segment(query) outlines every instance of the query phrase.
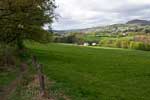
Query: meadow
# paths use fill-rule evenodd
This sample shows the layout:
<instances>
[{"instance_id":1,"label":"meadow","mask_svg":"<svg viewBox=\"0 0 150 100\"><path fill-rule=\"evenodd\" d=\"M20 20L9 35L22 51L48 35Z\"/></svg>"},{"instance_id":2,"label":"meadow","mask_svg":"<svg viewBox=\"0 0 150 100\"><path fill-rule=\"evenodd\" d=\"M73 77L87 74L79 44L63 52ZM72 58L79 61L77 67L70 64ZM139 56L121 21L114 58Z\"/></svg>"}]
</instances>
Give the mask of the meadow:
<instances>
[{"instance_id":1,"label":"meadow","mask_svg":"<svg viewBox=\"0 0 150 100\"><path fill-rule=\"evenodd\" d=\"M44 68L44 72L50 80L55 82L55 85L52 86L52 90L56 92L58 91L62 91L66 94L73 100L150 100L150 94L149 96L150 90L150 52L146 51L133 50L127 49L122 49L100 48L102 47L96 48L86 47L70 45L60 44L52 44L54 43L44 45L35 43L27 43L26 45L29 50L32 54L36 55L39 61L43 64Z\"/></svg>"}]
</instances>

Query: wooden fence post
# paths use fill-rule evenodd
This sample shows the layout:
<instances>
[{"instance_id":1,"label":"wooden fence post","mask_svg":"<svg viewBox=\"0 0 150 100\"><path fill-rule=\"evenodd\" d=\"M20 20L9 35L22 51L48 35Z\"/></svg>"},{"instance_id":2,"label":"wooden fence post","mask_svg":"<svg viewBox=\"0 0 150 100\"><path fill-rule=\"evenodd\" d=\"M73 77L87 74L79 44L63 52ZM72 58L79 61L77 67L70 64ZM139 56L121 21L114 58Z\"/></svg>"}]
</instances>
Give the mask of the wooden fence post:
<instances>
[{"instance_id":1,"label":"wooden fence post","mask_svg":"<svg viewBox=\"0 0 150 100\"><path fill-rule=\"evenodd\" d=\"M37 64L38 74L39 81L40 85L40 90L41 96L44 96L45 94L45 81L44 76L42 70L42 64Z\"/></svg>"},{"instance_id":2,"label":"wooden fence post","mask_svg":"<svg viewBox=\"0 0 150 100\"><path fill-rule=\"evenodd\" d=\"M36 56L33 56L32 59L32 64L36 69L38 76L40 89L40 94L42 97L45 96L45 80L42 67L42 64L39 64L37 61L37 60Z\"/></svg>"},{"instance_id":3,"label":"wooden fence post","mask_svg":"<svg viewBox=\"0 0 150 100\"><path fill-rule=\"evenodd\" d=\"M37 70L37 60L36 56L33 56L32 59L32 64Z\"/></svg>"}]
</instances>

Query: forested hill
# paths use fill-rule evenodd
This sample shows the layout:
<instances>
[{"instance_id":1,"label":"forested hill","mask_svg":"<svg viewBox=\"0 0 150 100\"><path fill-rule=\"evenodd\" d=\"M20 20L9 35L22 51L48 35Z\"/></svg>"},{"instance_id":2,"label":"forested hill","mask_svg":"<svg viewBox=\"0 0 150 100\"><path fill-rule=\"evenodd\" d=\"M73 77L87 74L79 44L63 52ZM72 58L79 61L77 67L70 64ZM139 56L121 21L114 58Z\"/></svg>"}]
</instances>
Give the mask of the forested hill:
<instances>
[{"instance_id":1,"label":"forested hill","mask_svg":"<svg viewBox=\"0 0 150 100\"><path fill-rule=\"evenodd\" d=\"M105 26L92 27L90 28L81 29L65 30L58 30L60 31L54 30L55 33L64 34L62 33L77 32L85 33L96 32L102 32L107 33L105 32L110 33L122 32L135 31L139 31L150 30L150 21L144 20L135 19L135 20L128 21L127 23L121 24L116 24Z\"/></svg>"},{"instance_id":2,"label":"forested hill","mask_svg":"<svg viewBox=\"0 0 150 100\"><path fill-rule=\"evenodd\" d=\"M145 25L150 25L150 21L144 20L135 19L135 20L128 21L127 24L132 24Z\"/></svg>"}]
</instances>

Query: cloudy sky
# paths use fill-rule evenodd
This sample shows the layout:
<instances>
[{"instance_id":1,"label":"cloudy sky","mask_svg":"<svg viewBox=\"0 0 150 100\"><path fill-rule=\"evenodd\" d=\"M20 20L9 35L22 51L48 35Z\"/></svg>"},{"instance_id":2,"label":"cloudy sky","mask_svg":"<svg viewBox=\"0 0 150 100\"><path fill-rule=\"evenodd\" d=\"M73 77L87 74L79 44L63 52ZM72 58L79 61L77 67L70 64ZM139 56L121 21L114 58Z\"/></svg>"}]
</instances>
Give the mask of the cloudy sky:
<instances>
[{"instance_id":1,"label":"cloudy sky","mask_svg":"<svg viewBox=\"0 0 150 100\"><path fill-rule=\"evenodd\" d=\"M55 12L57 13L58 17L57 21L55 21L53 25L52 24L53 29L61 30L72 29L85 28L95 26L99 26L112 24L117 23L124 23L129 20L136 19L143 19L150 20L150 0L56 0L56 5L58 6Z\"/></svg>"}]
</instances>

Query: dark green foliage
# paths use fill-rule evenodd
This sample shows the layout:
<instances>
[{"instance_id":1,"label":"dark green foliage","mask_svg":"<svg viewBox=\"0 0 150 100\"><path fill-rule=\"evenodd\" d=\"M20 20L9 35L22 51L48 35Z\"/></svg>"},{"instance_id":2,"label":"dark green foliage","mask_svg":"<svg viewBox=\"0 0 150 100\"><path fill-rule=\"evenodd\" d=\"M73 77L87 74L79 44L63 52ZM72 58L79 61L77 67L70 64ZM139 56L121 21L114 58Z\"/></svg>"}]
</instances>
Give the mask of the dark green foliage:
<instances>
[{"instance_id":1,"label":"dark green foliage","mask_svg":"<svg viewBox=\"0 0 150 100\"><path fill-rule=\"evenodd\" d=\"M150 45L148 44L146 44L142 42L131 42L130 44L130 48L140 50L150 51Z\"/></svg>"},{"instance_id":2,"label":"dark green foliage","mask_svg":"<svg viewBox=\"0 0 150 100\"><path fill-rule=\"evenodd\" d=\"M84 43L84 41L80 33L68 33L68 34L63 36L59 36L55 37L54 42L61 43L70 43L79 44L79 45Z\"/></svg>"},{"instance_id":3,"label":"dark green foliage","mask_svg":"<svg viewBox=\"0 0 150 100\"><path fill-rule=\"evenodd\" d=\"M105 39L100 41L100 46L111 47L115 47L115 40L107 39L109 40Z\"/></svg>"},{"instance_id":4,"label":"dark green foliage","mask_svg":"<svg viewBox=\"0 0 150 100\"><path fill-rule=\"evenodd\" d=\"M7 70L7 67L10 66L15 65L17 58L16 60L17 54L16 49L13 47L6 45L0 45L0 72L4 70Z\"/></svg>"},{"instance_id":5,"label":"dark green foliage","mask_svg":"<svg viewBox=\"0 0 150 100\"><path fill-rule=\"evenodd\" d=\"M43 34L48 33L42 29L42 26L44 26L44 24L49 24L50 26L52 22L54 17L54 13L53 11L55 8L54 0L1 0L0 3L0 42L1 43L9 44L12 43L17 44L19 48L21 47L22 49L22 44L24 39L30 39L38 41L43 39Z\"/></svg>"},{"instance_id":6,"label":"dark green foliage","mask_svg":"<svg viewBox=\"0 0 150 100\"><path fill-rule=\"evenodd\" d=\"M120 48L122 47L121 40L116 40L115 45L115 47Z\"/></svg>"},{"instance_id":7,"label":"dark green foliage","mask_svg":"<svg viewBox=\"0 0 150 100\"><path fill-rule=\"evenodd\" d=\"M131 42L130 44L130 48L134 49L138 49L137 50L141 48L142 45L141 42Z\"/></svg>"},{"instance_id":8,"label":"dark green foliage","mask_svg":"<svg viewBox=\"0 0 150 100\"><path fill-rule=\"evenodd\" d=\"M144 48L146 51L150 51L150 44L145 44Z\"/></svg>"},{"instance_id":9,"label":"dark green foliage","mask_svg":"<svg viewBox=\"0 0 150 100\"><path fill-rule=\"evenodd\" d=\"M0 47L1 45L0 52L0 59L2 59L0 62L4 62L11 61L11 56L9 55L14 55L12 51L17 48L18 50L22 50L24 48L23 41L27 39L36 41L41 42L49 42L50 38L48 37L50 37L49 33L42 28L45 24L48 24L50 27L53 20L54 16L55 18L54 10L56 6L54 0L0 0ZM7 50L8 48L6 47L10 47L9 50ZM19 53L20 51L16 52Z\"/></svg>"},{"instance_id":10,"label":"dark green foliage","mask_svg":"<svg viewBox=\"0 0 150 100\"><path fill-rule=\"evenodd\" d=\"M122 40L121 43L121 48L129 48L130 42L129 40Z\"/></svg>"}]
</instances>

